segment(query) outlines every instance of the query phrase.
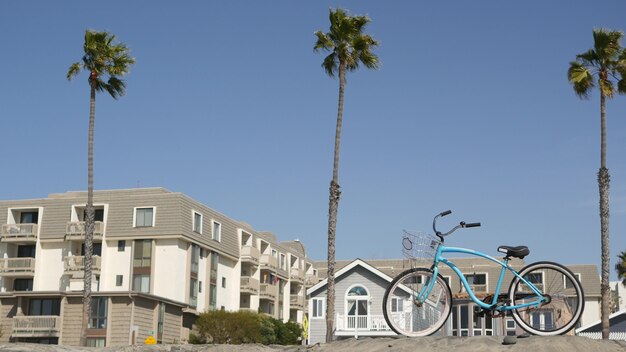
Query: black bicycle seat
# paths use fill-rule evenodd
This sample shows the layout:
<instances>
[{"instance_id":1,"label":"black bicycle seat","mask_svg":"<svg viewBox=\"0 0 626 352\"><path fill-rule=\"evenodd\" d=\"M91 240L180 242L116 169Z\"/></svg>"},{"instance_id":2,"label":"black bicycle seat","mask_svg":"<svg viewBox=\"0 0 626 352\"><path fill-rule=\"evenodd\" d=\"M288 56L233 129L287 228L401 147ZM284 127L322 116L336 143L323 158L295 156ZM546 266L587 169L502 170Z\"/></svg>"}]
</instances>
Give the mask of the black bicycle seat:
<instances>
[{"instance_id":1,"label":"black bicycle seat","mask_svg":"<svg viewBox=\"0 0 626 352\"><path fill-rule=\"evenodd\" d=\"M513 257L521 259L530 254L530 251L527 246L514 246L516 247L503 245L498 247L498 252L505 253L507 257Z\"/></svg>"}]
</instances>

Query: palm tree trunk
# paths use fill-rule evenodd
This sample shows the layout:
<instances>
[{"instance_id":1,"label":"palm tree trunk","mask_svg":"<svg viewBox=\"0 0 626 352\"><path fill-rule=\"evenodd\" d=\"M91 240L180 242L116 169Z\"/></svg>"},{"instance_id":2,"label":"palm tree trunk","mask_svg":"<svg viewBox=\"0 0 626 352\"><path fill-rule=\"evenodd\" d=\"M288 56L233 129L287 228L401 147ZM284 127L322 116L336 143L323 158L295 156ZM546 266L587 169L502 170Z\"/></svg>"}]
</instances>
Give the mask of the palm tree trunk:
<instances>
[{"instance_id":1,"label":"palm tree trunk","mask_svg":"<svg viewBox=\"0 0 626 352\"><path fill-rule=\"evenodd\" d=\"M340 80L337 119L335 141L333 171L333 177L330 185L328 227L328 247L327 292L326 323L326 343L332 342L334 335L334 325L335 283L335 237L337 218L337 214L341 191L338 182L339 154L342 123L344 93L345 85L345 62L340 60L339 71L339 76Z\"/></svg>"},{"instance_id":2,"label":"palm tree trunk","mask_svg":"<svg viewBox=\"0 0 626 352\"><path fill-rule=\"evenodd\" d=\"M610 266L609 239L609 189L610 177L608 168L606 166L606 118L605 103L606 97L600 88L601 102L601 166L598 173L598 180L600 200L599 206L600 210L601 234L601 260L602 264L601 287L601 315L602 339L609 339L609 334L610 297L611 293L609 283Z\"/></svg>"},{"instance_id":3,"label":"palm tree trunk","mask_svg":"<svg viewBox=\"0 0 626 352\"><path fill-rule=\"evenodd\" d=\"M88 134L88 186L86 212L85 227L85 242L84 265L84 280L82 329L80 337L80 346L86 346L88 324L91 310L91 293L92 271L93 238L94 226L93 188L93 156L95 117L95 102L96 94L95 85L91 83L90 104L89 131ZM94 79L90 79L90 82L94 82Z\"/></svg>"}]
</instances>

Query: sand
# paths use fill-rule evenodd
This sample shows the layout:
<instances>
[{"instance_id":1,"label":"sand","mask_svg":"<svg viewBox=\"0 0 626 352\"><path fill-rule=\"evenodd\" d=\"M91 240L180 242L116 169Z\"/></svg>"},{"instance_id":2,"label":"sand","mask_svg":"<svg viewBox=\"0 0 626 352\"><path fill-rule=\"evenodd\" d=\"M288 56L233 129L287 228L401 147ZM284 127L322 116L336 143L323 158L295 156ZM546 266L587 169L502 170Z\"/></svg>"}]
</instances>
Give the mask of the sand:
<instances>
[{"instance_id":1,"label":"sand","mask_svg":"<svg viewBox=\"0 0 626 352\"><path fill-rule=\"evenodd\" d=\"M410 352L462 351L467 352L498 352L502 351L511 352L626 352L626 341L593 340L588 338L564 336L548 337L531 336L527 338L518 338L516 344L504 346L502 337L455 337L393 338L366 338L342 340L327 344L320 344L309 346L274 346L252 345L176 345L136 346L97 348L86 348L62 346L24 344L0 344L0 351L13 351L70 352L79 351L128 352L132 351L143 352L172 352L176 351L185 352L198 352L202 351L221 352L357 352L389 352L393 351Z\"/></svg>"}]
</instances>

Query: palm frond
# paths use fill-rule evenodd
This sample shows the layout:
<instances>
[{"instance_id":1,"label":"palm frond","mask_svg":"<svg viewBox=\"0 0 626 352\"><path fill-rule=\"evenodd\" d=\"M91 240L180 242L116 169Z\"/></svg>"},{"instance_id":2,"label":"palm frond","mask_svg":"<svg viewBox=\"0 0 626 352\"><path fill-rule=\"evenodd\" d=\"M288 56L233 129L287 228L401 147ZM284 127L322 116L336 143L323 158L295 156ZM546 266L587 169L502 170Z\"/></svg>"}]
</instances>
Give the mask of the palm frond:
<instances>
[{"instance_id":1,"label":"palm frond","mask_svg":"<svg viewBox=\"0 0 626 352\"><path fill-rule=\"evenodd\" d=\"M79 73L80 73L81 69L81 67L80 63L76 62L77 63L73 63L69 68L66 77L68 81L70 80Z\"/></svg>"},{"instance_id":2,"label":"palm frond","mask_svg":"<svg viewBox=\"0 0 626 352\"><path fill-rule=\"evenodd\" d=\"M598 55L601 60L609 60L613 59L620 54L620 41L624 34L620 31L616 31L605 29L593 29L594 47L595 51Z\"/></svg>"},{"instance_id":3,"label":"palm frond","mask_svg":"<svg viewBox=\"0 0 626 352\"><path fill-rule=\"evenodd\" d=\"M335 78L335 73L337 72L338 68L338 61L336 53L335 54L334 52L325 57L325 58L322 64L322 66L327 74L331 77Z\"/></svg>"},{"instance_id":4,"label":"palm frond","mask_svg":"<svg viewBox=\"0 0 626 352\"><path fill-rule=\"evenodd\" d=\"M615 89L614 85L612 81L607 79L599 79L598 82L599 87L603 94L608 98L612 98L614 94L615 90Z\"/></svg>"},{"instance_id":5,"label":"palm frond","mask_svg":"<svg viewBox=\"0 0 626 352\"><path fill-rule=\"evenodd\" d=\"M575 92L580 98L587 99L589 96L591 89L594 85L594 81L593 76L589 70L579 62L575 61L570 63L570 66L568 70L568 80L573 86Z\"/></svg>"},{"instance_id":6,"label":"palm frond","mask_svg":"<svg viewBox=\"0 0 626 352\"><path fill-rule=\"evenodd\" d=\"M108 81L106 85L104 87L109 94L115 99L117 99L125 94L125 89L126 85L124 80L122 80L115 76L111 76Z\"/></svg>"}]
</instances>

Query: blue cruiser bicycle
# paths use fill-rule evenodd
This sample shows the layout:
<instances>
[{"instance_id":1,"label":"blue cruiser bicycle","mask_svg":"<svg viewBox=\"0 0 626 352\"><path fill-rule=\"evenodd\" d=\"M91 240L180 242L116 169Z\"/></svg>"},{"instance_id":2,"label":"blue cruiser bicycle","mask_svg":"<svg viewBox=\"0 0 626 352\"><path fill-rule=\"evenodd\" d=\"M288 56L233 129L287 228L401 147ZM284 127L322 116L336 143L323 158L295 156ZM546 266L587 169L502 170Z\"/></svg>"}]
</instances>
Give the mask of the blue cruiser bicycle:
<instances>
[{"instance_id":1,"label":"blue cruiser bicycle","mask_svg":"<svg viewBox=\"0 0 626 352\"><path fill-rule=\"evenodd\" d=\"M511 258L524 259L530 252L526 246L500 246L497 250L505 255L502 261L480 252L468 249L444 246L444 238L460 228L479 227L480 223L461 223L445 233L436 230L436 222L438 218L451 214L449 210L435 216L433 223L434 236L426 235L414 235L405 231L403 238L403 253L410 259L412 268L405 271L394 278L383 297L383 312L389 327L398 334L414 337L434 334L444 325L450 315L452 303L452 294L449 284L439 273L440 262L447 265L459 278L469 297L478 307L480 314L492 317L512 316L520 328L532 334L545 336L564 334L573 329L581 317L584 307L584 295L580 282L570 270L560 264L544 261L531 264L523 268L518 272L509 265ZM444 257L445 253L461 253L485 258L500 265L501 269L495 291L482 300L478 298L462 272L451 260ZM507 271L514 276L507 293L502 293L503 280ZM428 259L425 267L419 267L420 260Z\"/></svg>"}]
</instances>

